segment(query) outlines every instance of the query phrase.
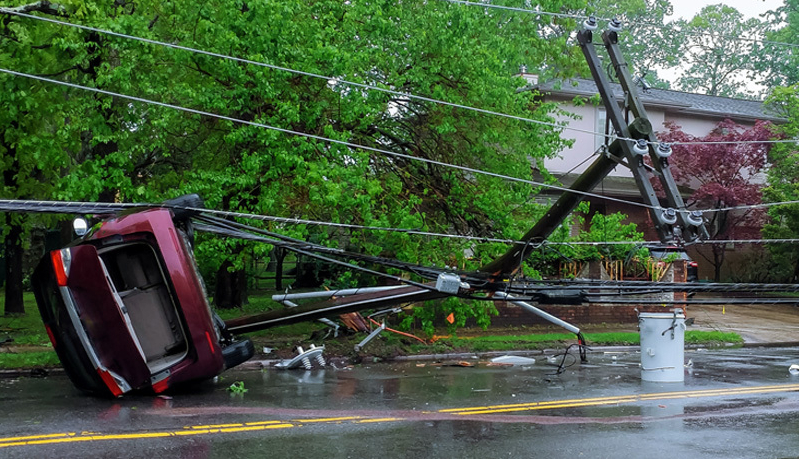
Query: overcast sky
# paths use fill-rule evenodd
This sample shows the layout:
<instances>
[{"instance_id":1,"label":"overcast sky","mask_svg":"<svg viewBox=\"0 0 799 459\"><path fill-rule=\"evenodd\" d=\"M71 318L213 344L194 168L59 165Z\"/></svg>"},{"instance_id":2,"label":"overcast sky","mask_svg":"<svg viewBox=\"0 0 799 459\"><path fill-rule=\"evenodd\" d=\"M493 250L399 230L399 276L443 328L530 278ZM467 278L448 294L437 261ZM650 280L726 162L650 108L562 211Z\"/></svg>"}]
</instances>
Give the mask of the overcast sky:
<instances>
[{"instance_id":1,"label":"overcast sky","mask_svg":"<svg viewBox=\"0 0 799 459\"><path fill-rule=\"evenodd\" d=\"M670 0L674 8L674 18L679 18L690 19L704 7L708 5L721 3L733 7L747 17L752 17L757 16L769 10L773 10L783 5L784 0L681 0Z\"/></svg>"}]
</instances>

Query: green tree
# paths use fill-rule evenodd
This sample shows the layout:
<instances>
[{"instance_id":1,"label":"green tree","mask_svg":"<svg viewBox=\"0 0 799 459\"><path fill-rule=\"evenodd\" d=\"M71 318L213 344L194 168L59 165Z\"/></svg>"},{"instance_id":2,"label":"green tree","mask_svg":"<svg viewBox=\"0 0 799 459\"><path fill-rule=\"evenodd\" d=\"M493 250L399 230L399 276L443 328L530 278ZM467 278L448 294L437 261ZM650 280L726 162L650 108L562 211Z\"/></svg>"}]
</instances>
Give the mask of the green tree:
<instances>
[{"instance_id":1,"label":"green tree","mask_svg":"<svg viewBox=\"0 0 799 459\"><path fill-rule=\"evenodd\" d=\"M768 185L763 191L764 201L773 203L799 200L799 153L795 143L779 143L770 150L768 160L770 164L767 176ZM775 88L767 103L776 109L788 121L776 127L777 132L785 138L796 139L799 133L799 88L795 86ZM765 238L799 238L799 204L786 204L769 207L768 212L770 220L762 230ZM799 250L795 244L769 244L769 249L774 261L773 272L779 273L776 280L794 282L799 278Z\"/></svg>"},{"instance_id":2,"label":"green tree","mask_svg":"<svg viewBox=\"0 0 799 459\"><path fill-rule=\"evenodd\" d=\"M685 36L675 30L674 23L666 21L666 16L673 14L673 6L669 0L589 0L586 12L604 18L617 18L622 24L619 43L627 61L631 67L631 72L643 78L650 87L668 88L669 84L658 76L658 70L670 68L680 64L681 54L680 50L685 44ZM605 24L599 26L604 28Z\"/></svg>"},{"instance_id":3,"label":"green tree","mask_svg":"<svg viewBox=\"0 0 799 459\"><path fill-rule=\"evenodd\" d=\"M523 83L512 77L521 55L542 69L573 71L579 62L564 38L550 37L547 25L528 15L441 2L420 5L382 1L366 3L330 1L181 2L142 1L137 3L83 4L65 11L78 23L332 77L332 81L96 33L65 28L53 33L78 65L60 77L104 90L162 101L234 118L421 158L531 179L530 163L554 154L564 144L555 129L407 97L406 92L551 123L553 106L540 103L533 94L514 91ZM69 129L70 154L69 173L59 184L59 197L74 199L120 199L126 201L154 201L188 192L199 192L211 208L366 225L416 228L481 236L519 237L540 210L530 198L530 186L404 158L127 100L69 90L69 99L77 105ZM493 244L475 244L452 240L427 240L400 233L381 233L310 226L271 225L271 229L317 242L426 264L456 261L459 266L475 265L504 249ZM266 256L270 247L241 246L234 242L208 238L200 241L198 256L217 271L217 278L245 268L247 256ZM573 8L579 1L545 2L544 9ZM343 79L399 92L386 93L349 85ZM478 260L466 260L466 247L477 253ZM559 21L558 25L573 31L575 23Z\"/></svg>"},{"instance_id":4,"label":"green tree","mask_svg":"<svg viewBox=\"0 0 799 459\"><path fill-rule=\"evenodd\" d=\"M758 57L753 60L754 67L759 73L760 79L767 88L793 85L799 83L799 58L796 54L794 45L798 43L797 35L799 31L799 0L785 0L784 5L766 14L765 19L767 27L765 34L766 40L754 43L753 55Z\"/></svg>"},{"instance_id":5,"label":"green tree","mask_svg":"<svg viewBox=\"0 0 799 459\"><path fill-rule=\"evenodd\" d=\"M67 150L76 146L66 135L71 103L66 96L67 91L61 87L41 84L4 73L0 75L0 86L4 95L0 100L0 169L2 180L0 196L6 199L46 199L50 197L53 183L57 181ZM69 55L52 41L53 27L33 27L11 15L0 15L0 60L7 69L33 72L41 76L60 75L70 62ZM22 298L23 272L23 251L29 244L29 233L32 225L40 219L19 214L6 213L3 217L3 252L6 262L5 314L24 313ZM60 11L47 3L29 6L25 11L41 11L55 15Z\"/></svg>"},{"instance_id":6,"label":"green tree","mask_svg":"<svg viewBox=\"0 0 799 459\"><path fill-rule=\"evenodd\" d=\"M680 20L676 22L677 31L686 36L687 43L684 49L683 63L688 66L676 83L681 90L689 92L697 92L715 96L738 97L752 97L756 96L745 87L753 77L752 72L755 59L752 50L752 42L745 40L757 37L764 24L756 18L744 20L742 14L734 8L721 4L705 6L691 21ZM735 43L733 52L730 43Z\"/></svg>"}]
</instances>

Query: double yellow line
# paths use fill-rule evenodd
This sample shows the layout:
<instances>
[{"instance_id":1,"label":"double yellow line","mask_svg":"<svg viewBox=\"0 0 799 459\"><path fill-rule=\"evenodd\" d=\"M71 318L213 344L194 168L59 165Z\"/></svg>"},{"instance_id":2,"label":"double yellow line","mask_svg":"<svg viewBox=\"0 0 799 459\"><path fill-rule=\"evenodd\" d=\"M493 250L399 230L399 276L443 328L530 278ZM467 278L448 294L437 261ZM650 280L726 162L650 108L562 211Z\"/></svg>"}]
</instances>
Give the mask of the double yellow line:
<instances>
[{"instance_id":1,"label":"double yellow line","mask_svg":"<svg viewBox=\"0 0 799 459\"><path fill-rule=\"evenodd\" d=\"M460 415L492 414L564 408L573 408L632 403L643 401L712 397L749 394L762 394L774 392L780 392L799 391L799 384L791 384L787 385L779 385L744 387L738 388L700 390L627 395L551 401L463 408L456 408L440 410L439 412Z\"/></svg>"},{"instance_id":2,"label":"double yellow line","mask_svg":"<svg viewBox=\"0 0 799 459\"><path fill-rule=\"evenodd\" d=\"M405 418L393 417L374 418L361 416L336 417L284 420L271 420L241 423L186 426L179 430L165 431L147 431L127 433L107 434L92 432L68 432L26 436L0 437L0 448L41 445L47 444L164 438L176 438L200 435L207 435L262 431L298 427L305 425L329 423L334 424L349 423L354 424L394 422L407 420ZM625 404L646 401L698 398L799 391L799 384L776 385L654 393L548 401L514 404L445 409L422 413L429 415L442 414L464 416L555 409Z\"/></svg>"}]
</instances>

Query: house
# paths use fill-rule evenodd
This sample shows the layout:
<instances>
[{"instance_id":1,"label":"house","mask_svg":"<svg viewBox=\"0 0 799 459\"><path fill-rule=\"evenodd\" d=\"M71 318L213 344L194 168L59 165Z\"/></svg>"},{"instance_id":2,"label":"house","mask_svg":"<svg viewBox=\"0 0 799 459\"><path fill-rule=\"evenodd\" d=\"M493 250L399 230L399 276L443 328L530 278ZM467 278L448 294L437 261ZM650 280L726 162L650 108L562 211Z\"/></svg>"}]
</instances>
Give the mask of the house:
<instances>
[{"instance_id":1,"label":"house","mask_svg":"<svg viewBox=\"0 0 799 459\"><path fill-rule=\"evenodd\" d=\"M564 186L569 186L591 163L607 140L601 133L613 131L607 124L604 105L595 102L598 94L597 85L593 80L577 79L539 83L535 75L525 73L524 68L520 76L527 80L528 85L525 89L538 91L544 100L556 102L574 118L563 116L559 119L568 123L569 128L563 131L564 137L573 140L572 146L562 151L558 157L545 161L546 169L558 178ZM697 136L707 135L721 120L729 119L745 126L752 126L758 120L778 122L784 121L765 106L762 101L738 99L643 87L639 87L639 94L655 132L666 131L666 122L673 122L680 126L684 132ZM629 220L636 223L646 240L657 240L658 236L653 227L647 210L642 207L596 198L587 198L591 205L591 212L611 213L620 212L629 215ZM643 202L632 175L624 166L619 166L607 176L593 192L629 201ZM713 278L713 268L707 263L700 263L699 279ZM624 100L624 94L620 84L612 83L613 95L621 104ZM699 246L689 250L694 259L703 260L698 252L709 247ZM735 260L735 254L728 254L728 260ZM692 190L684 189L684 196L688 196ZM729 246L728 251L735 252L737 247Z\"/></svg>"}]
</instances>

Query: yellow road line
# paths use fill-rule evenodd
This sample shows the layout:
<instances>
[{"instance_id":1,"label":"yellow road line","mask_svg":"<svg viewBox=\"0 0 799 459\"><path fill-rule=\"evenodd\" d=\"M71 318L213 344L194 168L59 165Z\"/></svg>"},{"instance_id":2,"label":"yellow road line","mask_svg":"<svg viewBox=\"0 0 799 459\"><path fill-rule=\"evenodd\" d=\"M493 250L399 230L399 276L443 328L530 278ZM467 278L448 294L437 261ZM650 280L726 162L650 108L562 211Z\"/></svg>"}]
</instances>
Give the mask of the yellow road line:
<instances>
[{"instance_id":1,"label":"yellow road line","mask_svg":"<svg viewBox=\"0 0 799 459\"><path fill-rule=\"evenodd\" d=\"M293 422L302 423L318 423L337 422L357 420L364 418L361 416L350 416L346 417L323 418L313 419L309 419L293 420Z\"/></svg>"},{"instance_id":2,"label":"yellow road line","mask_svg":"<svg viewBox=\"0 0 799 459\"><path fill-rule=\"evenodd\" d=\"M311 423L341 423L348 422L354 424L376 423L402 421L407 419L398 417L370 418L362 416L335 417L289 420L269 420L241 423L186 426L181 430L167 431L147 431L127 433L107 434L85 431L80 433L70 432L0 438L0 448L52 444L120 440L127 440L178 437L260 431L297 427ZM427 415L450 414L462 416L544 410L624 404L646 401L683 399L799 391L799 384L775 385L653 393L546 401L516 404L455 408L423 413Z\"/></svg>"},{"instance_id":3,"label":"yellow road line","mask_svg":"<svg viewBox=\"0 0 799 459\"><path fill-rule=\"evenodd\" d=\"M589 398L526 403L509 405L499 405L446 409L438 412L460 415L490 414L562 408L568 408L631 403L639 401L666 400L670 399L711 397L737 395L795 391L799 390L799 384L791 384L787 385L776 385L721 389L712 389L676 392L653 393L647 394Z\"/></svg>"},{"instance_id":4,"label":"yellow road line","mask_svg":"<svg viewBox=\"0 0 799 459\"><path fill-rule=\"evenodd\" d=\"M365 423L386 422L401 421L405 419L401 418L387 417L388 418L366 419L365 419L354 421L354 423L360 423L358 424Z\"/></svg>"}]
</instances>

